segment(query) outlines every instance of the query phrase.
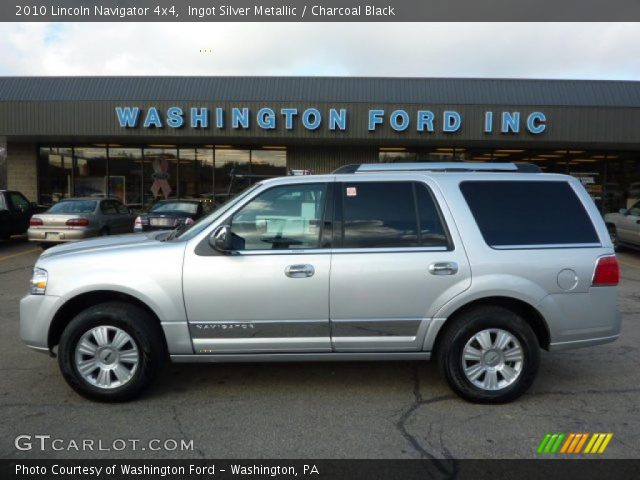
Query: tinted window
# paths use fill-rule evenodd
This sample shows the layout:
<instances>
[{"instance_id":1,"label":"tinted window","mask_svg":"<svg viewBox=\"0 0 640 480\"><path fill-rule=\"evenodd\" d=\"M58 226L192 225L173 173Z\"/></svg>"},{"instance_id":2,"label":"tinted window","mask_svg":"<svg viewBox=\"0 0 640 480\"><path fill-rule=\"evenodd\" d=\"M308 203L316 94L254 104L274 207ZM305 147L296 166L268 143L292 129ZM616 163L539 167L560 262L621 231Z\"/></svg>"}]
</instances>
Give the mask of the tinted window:
<instances>
[{"instance_id":1,"label":"tinted window","mask_svg":"<svg viewBox=\"0 0 640 480\"><path fill-rule=\"evenodd\" d=\"M118 213L117 206L116 202L112 201L103 201L101 205L101 210L103 214L116 214Z\"/></svg>"},{"instance_id":2,"label":"tinted window","mask_svg":"<svg viewBox=\"0 0 640 480\"><path fill-rule=\"evenodd\" d=\"M487 244L494 246L567 244L582 243L600 243L592 223L579 199L569 184L565 182L501 181L467 181L461 183L461 190Z\"/></svg>"},{"instance_id":3,"label":"tinted window","mask_svg":"<svg viewBox=\"0 0 640 480\"><path fill-rule=\"evenodd\" d=\"M78 213L93 213L95 210L97 202L95 201L85 201L79 200L77 201L62 201L52 206L48 211L48 213L59 213L64 214L69 213L73 214Z\"/></svg>"},{"instance_id":4,"label":"tinted window","mask_svg":"<svg viewBox=\"0 0 640 480\"><path fill-rule=\"evenodd\" d=\"M448 246L448 242L443 223L439 210L431 193L425 185L421 184L415 184L417 205L420 230L421 245L426 246Z\"/></svg>"},{"instance_id":5,"label":"tinted window","mask_svg":"<svg viewBox=\"0 0 640 480\"><path fill-rule=\"evenodd\" d=\"M346 183L342 185L344 234L343 247L348 248L419 247L417 216L413 188L413 184L408 182L372 182L370 183Z\"/></svg>"},{"instance_id":6,"label":"tinted window","mask_svg":"<svg viewBox=\"0 0 640 480\"><path fill-rule=\"evenodd\" d=\"M294 249L319 248L320 228L325 202L326 184L300 184L275 187L264 192L252 200L233 216L231 224L235 250Z\"/></svg>"},{"instance_id":7,"label":"tinted window","mask_svg":"<svg viewBox=\"0 0 640 480\"><path fill-rule=\"evenodd\" d=\"M198 210L198 204L191 202L183 202L178 201L174 202L161 202L154 205L150 210L152 212L177 212L189 214L196 214Z\"/></svg>"},{"instance_id":8,"label":"tinted window","mask_svg":"<svg viewBox=\"0 0 640 480\"><path fill-rule=\"evenodd\" d=\"M11 201L16 209L24 211L28 209L29 209L30 205L28 201L25 197L18 193L12 192L11 194L10 192Z\"/></svg>"}]
</instances>

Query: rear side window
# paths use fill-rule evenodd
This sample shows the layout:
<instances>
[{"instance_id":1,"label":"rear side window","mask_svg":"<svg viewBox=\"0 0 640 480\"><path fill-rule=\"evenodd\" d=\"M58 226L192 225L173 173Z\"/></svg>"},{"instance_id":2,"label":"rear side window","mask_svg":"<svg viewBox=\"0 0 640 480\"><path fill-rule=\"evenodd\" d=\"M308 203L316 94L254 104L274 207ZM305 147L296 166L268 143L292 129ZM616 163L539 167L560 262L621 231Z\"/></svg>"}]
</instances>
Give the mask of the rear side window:
<instances>
[{"instance_id":1,"label":"rear side window","mask_svg":"<svg viewBox=\"0 0 640 480\"><path fill-rule=\"evenodd\" d=\"M387 248L433 246L447 246L447 240L438 210L430 193L425 186L409 182L356 182L352 184L346 183L342 185L343 218L344 226L343 248Z\"/></svg>"},{"instance_id":2,"label":"rear side window","mask_svg":"<svg viewBox=\"0 0 640 480\"><path fill-rule=\"evenodd\" d=\"M567 182L549 181L465 181L460 186L463 195L488 245L498 247L534 245L589 244L599 244L600 242L594 227L583 205L572 188Z\"/></svg>"}]
</instances>

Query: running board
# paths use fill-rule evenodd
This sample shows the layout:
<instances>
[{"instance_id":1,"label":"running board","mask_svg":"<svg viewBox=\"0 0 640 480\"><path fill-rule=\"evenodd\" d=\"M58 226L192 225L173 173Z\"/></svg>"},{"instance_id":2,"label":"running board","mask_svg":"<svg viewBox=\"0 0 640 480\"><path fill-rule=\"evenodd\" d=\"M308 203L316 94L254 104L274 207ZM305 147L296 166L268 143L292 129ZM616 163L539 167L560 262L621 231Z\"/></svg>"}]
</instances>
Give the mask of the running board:
<instances>
[{"instance_id":1,"label":"running board","mask_svg":"<svg viewBox=\"0 0 640 480\"><path fill-rule=\"evenodd\" d=\"M245 362L290 362L313 361L398 361L421 360L428 360L432 357L430 352L384 352L374 353L368 352L364 353L356 352L342 353L329 352L325 353L265 353L257 354L253 353L243 354L203 354L181 355L171 355L170 357L173 362L180 363L222 363Z\"/></svg>"}]
</instances>

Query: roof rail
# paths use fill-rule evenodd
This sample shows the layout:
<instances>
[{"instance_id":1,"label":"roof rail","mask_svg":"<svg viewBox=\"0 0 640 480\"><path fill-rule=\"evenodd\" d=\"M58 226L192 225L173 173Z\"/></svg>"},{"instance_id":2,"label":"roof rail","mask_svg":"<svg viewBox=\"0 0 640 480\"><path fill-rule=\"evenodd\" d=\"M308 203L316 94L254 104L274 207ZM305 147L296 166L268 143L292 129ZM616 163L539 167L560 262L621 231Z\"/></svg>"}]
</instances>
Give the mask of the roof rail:
<instances>
[{"instance_id":1,"label":"roof rail","mask_svg":"<svg viewBox=\"0 0 640 480\"><path fill-rule=\"evenodd\" d=\"M539 166L529 163L505 163L489 162L485 163L479 162L425 162L423 163L383 163L361 164L351 164L340 167L333 172L333 174L345 174L358 173L381 172L426 171L437 172L508 172L541 173Z\"/></svg>"}]
</instances>

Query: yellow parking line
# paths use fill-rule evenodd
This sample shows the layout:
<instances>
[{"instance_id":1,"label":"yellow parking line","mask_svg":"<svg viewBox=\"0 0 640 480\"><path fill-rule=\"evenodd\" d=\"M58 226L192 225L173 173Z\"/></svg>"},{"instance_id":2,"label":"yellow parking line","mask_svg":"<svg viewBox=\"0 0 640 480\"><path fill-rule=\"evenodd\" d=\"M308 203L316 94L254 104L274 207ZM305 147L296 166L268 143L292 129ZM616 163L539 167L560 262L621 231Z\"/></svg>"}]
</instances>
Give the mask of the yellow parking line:
<instances>
[{"instance_id":1,"label":"yellow parking line","mask_svg":"<svg viewBox=\"0 0 640 480\"><path fill-rule=\"evenodd\" d=\"M8 259L35 252L42 250L39 248L33 248L22 252L2 257L0 257L0 261L3 261Z\"/></svg>"}]
</instances>

